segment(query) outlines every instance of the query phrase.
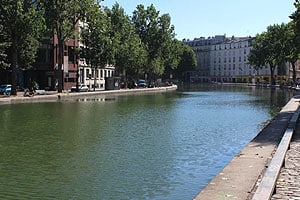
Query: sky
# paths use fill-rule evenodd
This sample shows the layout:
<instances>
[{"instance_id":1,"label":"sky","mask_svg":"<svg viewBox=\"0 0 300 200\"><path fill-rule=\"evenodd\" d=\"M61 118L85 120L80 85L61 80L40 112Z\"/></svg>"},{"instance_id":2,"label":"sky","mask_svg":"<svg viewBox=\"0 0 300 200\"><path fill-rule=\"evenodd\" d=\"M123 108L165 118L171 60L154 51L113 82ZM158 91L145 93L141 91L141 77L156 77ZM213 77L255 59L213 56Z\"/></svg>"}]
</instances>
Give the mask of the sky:
<instances>
[{"instance_id":1,"label":"sky","mask_svg":"<svg viewBox=\"0 0 300 200\"><path fill-rule=\"evenodd\" d=\"M288 23L290 20L289 16L295 11L294 0L151 0L104 0L101 4L110 8L117 2L125 11L127 15L131 16L137 5L142 4L146 7L153 4L158 12L159 10L161 15L168 13L171 17L171 22L175 27L176 38L180 40L185 39L191 39L202 37L207 37L226 34L227 37L236 36L236 37L249 36L255 36L256 34L264 32L269 25Z\"/></svg>"}]
</instances>

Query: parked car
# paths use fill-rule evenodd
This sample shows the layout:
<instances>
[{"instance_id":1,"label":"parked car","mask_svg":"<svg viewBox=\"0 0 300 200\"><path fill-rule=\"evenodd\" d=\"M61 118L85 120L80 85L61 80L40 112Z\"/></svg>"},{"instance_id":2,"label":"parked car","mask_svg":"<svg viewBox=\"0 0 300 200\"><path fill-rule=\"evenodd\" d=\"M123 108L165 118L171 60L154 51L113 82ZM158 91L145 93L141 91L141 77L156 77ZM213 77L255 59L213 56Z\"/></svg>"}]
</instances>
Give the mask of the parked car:
<instances>
[{"instance_id":1,"label":"parked car","mask_svg":"<svg viewBox=\"0 0 300 200\"><path fill-rule=\"evenodd\" d=\"M71 92L85 92L89 91L89 87L84 84L79 84L78 87L78 91L76 87L77 86L72 86L71 88Z\"/></svg>"},{"instance_id":2,"label":"parked car","mask_svg":"<svg viewBox=\"0 0 300 200\"><path fill-rule=\"evenodd\" d=\"M12 85L8 84L4 84L0 86L0 94L4 94L9 95L11 94L11 89Z\"/></svg>"},{"instance_id":3,"label":"parked car","mask_svg":"<svg viewBox=\"0 0 300 200\"><path fill-rule=\"evenodd\" d=\"M141 78L138 82L138 87L143 88L144 88L148 85L146 85L146 81L142 79Z\"/></svg>"}]
</instances>

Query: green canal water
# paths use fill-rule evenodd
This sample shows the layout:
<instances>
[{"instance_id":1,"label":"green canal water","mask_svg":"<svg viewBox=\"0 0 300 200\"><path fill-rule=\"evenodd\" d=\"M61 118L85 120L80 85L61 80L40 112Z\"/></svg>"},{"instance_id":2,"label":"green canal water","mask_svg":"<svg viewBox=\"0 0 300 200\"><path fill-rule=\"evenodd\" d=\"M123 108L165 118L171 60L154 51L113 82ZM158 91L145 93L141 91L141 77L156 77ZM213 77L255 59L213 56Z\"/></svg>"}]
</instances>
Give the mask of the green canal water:
<instances>
[{"instance_id":1,"label":"green canal water","mask_svg":"<svg viewBox=\"0 0 300 200\"><path fill-rule=\"evenodd\" d=\"M290 94L281 90L212 86L184 88L176 92L141 95L100 96L57 102L26 103L22 104L0 105L0 199L179 199L192 199L261 129L266 121L271 119L289 99Z\"/></svg>"}]
</instances>

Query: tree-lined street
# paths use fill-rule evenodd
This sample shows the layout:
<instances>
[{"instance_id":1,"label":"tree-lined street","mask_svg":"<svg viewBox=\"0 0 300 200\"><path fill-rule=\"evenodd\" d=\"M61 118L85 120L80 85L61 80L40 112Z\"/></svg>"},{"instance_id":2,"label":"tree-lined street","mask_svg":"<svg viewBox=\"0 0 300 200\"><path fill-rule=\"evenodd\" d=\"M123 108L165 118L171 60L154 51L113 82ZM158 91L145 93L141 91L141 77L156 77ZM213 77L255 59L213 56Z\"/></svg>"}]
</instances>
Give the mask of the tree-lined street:
<instances>
[{"instance_id":1,"label":"tree-lined street","mask_svg":"<svg viewBox=\"0 0 300 200\"><path fill-rule=\"evenodd\" d=\"M12 94L15 95L17 91L17 74L19 69L23 70L31 68L36 59L41 37L48 36L51 38L56 37L58 42L57 51L58 62L55 68L55 72L58 83L57 91L62 93L63 85L62 67L64 52L64 46L67 41L71 39L76 39L82 44L79 50L74 49L74 54L76 54L76 59L84 59L89 66L94 69L105 67L107 64L115 66L116 75L134 79L139 77L156 78L162 78L177 74L179 79L182 74L176 72L176 69L184 70L186 64L188 70L193 69L196 64L195 56L190 49L179 41L175 39L174 27L171 23L171 16L167 14L160 14L153 5L146 7L142 5L138 5L132 16L127 15L119 4L115 4L112 9L101 6L101 1L90 0L78 1L49 1L39 0L35 1L25 0L2 0L0 10L0 27L1 31L0 38L0 54L2 55L0 59L1 67L11 73L12 90Z\"/></svg>"}]
</instances>

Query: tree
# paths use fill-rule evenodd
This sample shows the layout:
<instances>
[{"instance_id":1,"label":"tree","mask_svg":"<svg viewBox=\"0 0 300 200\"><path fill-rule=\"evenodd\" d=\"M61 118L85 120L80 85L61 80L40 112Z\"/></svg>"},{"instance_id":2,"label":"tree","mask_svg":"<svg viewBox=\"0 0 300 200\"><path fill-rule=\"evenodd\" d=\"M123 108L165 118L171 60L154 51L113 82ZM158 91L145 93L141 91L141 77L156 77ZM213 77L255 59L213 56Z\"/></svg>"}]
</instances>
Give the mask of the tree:
<instances>
[{"instance_id":1,"label":"tree","mask_svg":"<svg viewBox=\"0 0 300 200\"><path fill-rule=\"evenodd\" d=\"M142 5L138 5L136 10L133 13L132 20L135 26L136 31L144 44L148 53L147 63L147 67L145 71L154 77L154 76L158 75L159 76L163 74L167 66L171 66L175 68L178 66L172 66L177 64L178 60L177 54L173 54L172 47L174 40L175 35L174 32L174 26L171 25L171 17L167 14L160 16L159 13L152 4L151 6L147 7L147 9Z\"/></svg>"},{"instance_id":2,"label":"tree","mask_svg":"<svg viewBox=\"0 0 300 200\"><path fill-rule=\"evenodd\" d=\"M271 73L271 81L273 86L275 83L275 78L274 73L276 66L278 66L282 65L285 61L284 42L284 38L281 36L284 34L285 30L285 24L280 24L282 25L272 25L268 27L267 26L267 31L257 35L254 41L253 42L253 48L250 52L249 57L248 59L250 64L254 65L257 67L261 67L265 65L269 65Z\"/></svg>"},{"instance_id":3,"label":"tree","mask_svg":"<svg viewBox=\"0 0 300 200\"><path fill-rule=\"evenodd\" d=\"M293 72L293 81L295 84L296 80L296 64L295 64L299 57L300 51L300 2L297 0L295 0L294 7L295 5L296 10L290 17L292 20L293 21L289 23L289 35L291 43L290 44L290 54L288 57L288 61L292 64Z\"/></svg>"},{"instance_id":4,"label":"tree","mask_svg":"<svg viewBox=\"0 0 300 200\"><path fill-rule=\"evenodd\" d=\"M194 70L196 65L197 65L197 62L195 53L193 49L187 45L181 44L182 53L181 54L180 58L180 62L177 69L175 71L177 77L182 79L185 72L192 71Z\"/></svg>"},{"instance_id":5,"label":"tree","mask_svg":"<svg viewBox=\"0 0 300 200\"><path fill-rule=\"evenodd\" d=\"M284 47L285 57L286 61L290 63L292 66L293 73L292 74L292 78L294 85L296 82L296 63L298 59L299 55L299 53L297 50L297 49L299 46L300 45L298 40L296 39L295 30L295 24L292 20L292 22L288 23L285 28L286 28L284 34L283 33L284 41Z\"/></svg>"},{"instance_id":6,"label":"tree","mask_svg":"<svg viewBox=\"0 0 300 200\"><path fill-rule=\"evenodd\" d=\"M1 63L3 63L11 70L12 78L12 90L11 94L16 96L17 92L17 74L19 69L30 68L32 63L35 61L36 53L39 43L37 39L41 34L44 27L44 19L41 15L42 11L39 6L39 2L30 0L2 0L0 3L0 20L2 28L0 35L0 53L5 57L1 59Z\"/></svg>"},{"instance_id":7,"label":"tree","mask_svg":"<svg viewBox=\"0 0 300 200\"><path fill-rule=\"evenodd\" d=\"M109 36L109 29L110 29L107 16L101 11L98 5L94 4L89 9L86 19L84 23L84 27L81 32L81 39L84 45L82 52L82 56L86 61L89 66L94 69L94 92L96 85L96 72L99 67L104 67L108 62L112 60L111 45L111 40Z\"/></svg>"},{"instance_id":8,"label":"tree","mask_svg":"<svg viewBox=\"0 0 300 200\"><path fill-rule=\"evenodd\" d=\"M107 10L107 15L110 20L111 25L110 34L113 48L115 64L116 68L116 73L124 76L125 80L127 76L132 78L136 78L142 74L146 64L147 53L144 45L136 32L134 27L130 20L129 16L126 15L123 8L120 7L119 4L115 4L112 8L112 10Z\"/></svg>"},{"instance_id":9,"label":"tree","mask_svg":"<svg viewBox=\"0 0 300 200\"><path fill-rule=\"evenodd\" d=\"M295 36L295 40L296 42L300 40L300 4L299 0L295 0L294 7L295 5L296 10L295 12L291 14L290 18L292 19L292 25L294 30ZM298 46L296 50L299 54L300 50L300 46Z\"/></svg>"},{"instance_id":10,"label":"tree","mask_svg":"<svg viewBox=\"0 0 300 200\"><path fill-rule=\"evenodd\" d=\"M94 0L71 0L73 1L59 0L52 1L46 0L41 0L43 6L45 10L45 17L47 26L52 34L56 35L58 42L58 67L56 73L58 84L58 92L62 92L63 88L62 83L63 82L62 77L62 71L63 47L65 42L74 37L75 33L75 26L80 19L84 21L86 14L89 13L88 7L89 8L96 3Z\"/></svg>"},{"instance_id":11,"label":"tree","mask_svg":"<svg viewBox=\"0 0 300 200\"><path fill-rule=\"evenodd\" d=\"M2 16L0 18L0 67L5 68L9 67L7 52L7 50L9 46L9 44L7 36L6 36L2 22L1 18L2 19L3 19ZM1 15L2 15L2 13L0 14Z\"/></svg>"}]
</instances>

